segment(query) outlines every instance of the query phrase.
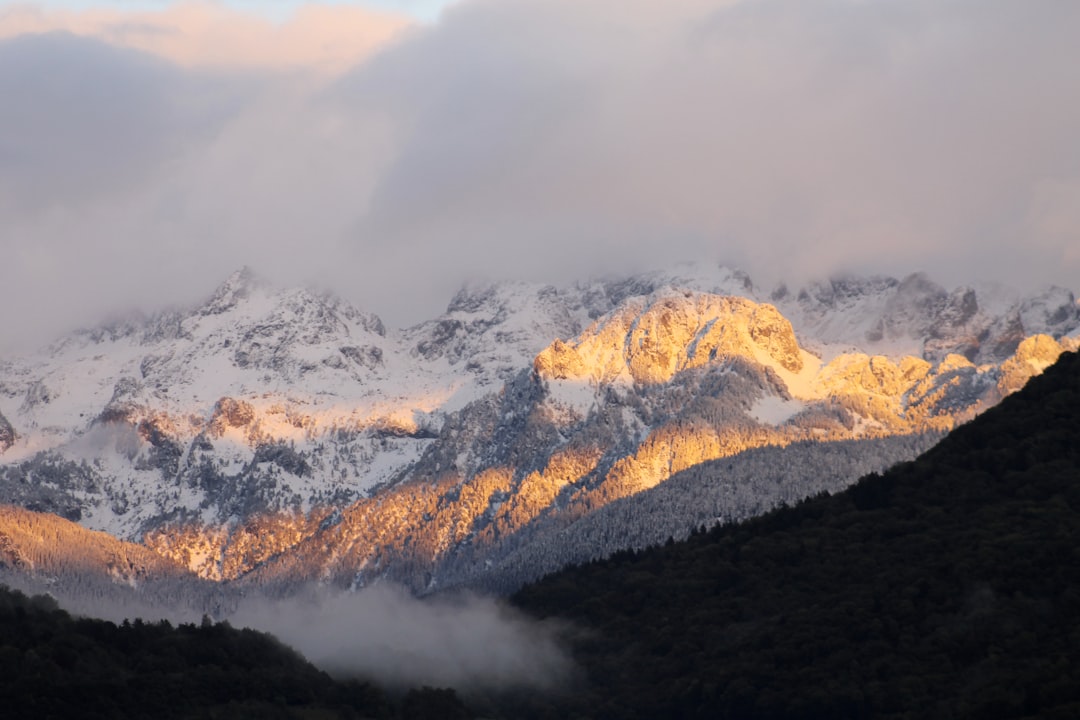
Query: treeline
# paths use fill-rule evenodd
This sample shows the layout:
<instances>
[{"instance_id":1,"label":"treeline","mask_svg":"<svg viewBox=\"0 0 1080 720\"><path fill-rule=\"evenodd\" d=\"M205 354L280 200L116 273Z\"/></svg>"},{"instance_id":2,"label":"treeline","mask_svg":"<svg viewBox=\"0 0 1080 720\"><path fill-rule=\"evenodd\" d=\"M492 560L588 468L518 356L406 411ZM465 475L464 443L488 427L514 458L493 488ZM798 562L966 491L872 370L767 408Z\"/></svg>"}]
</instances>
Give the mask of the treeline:
<instances>
[{"instance_id":1,"label":"treeline","mask_svg":"<svg viewBox=\"0 0 1080 720\"><path fill-rule=\"evenodd\" d=\"M470 715L452 690L426 688L411 690L403 696L392 696L367 682L335 680L270 635L204 619L201 624L146 623L140 620L117 623L71 616L46 595L31 596L0 586L0 707L5 717L48 718L367 718L465 718Z\"/></svg>"},{"instance_id":2,"label":"treeline","mask_svg":"<svg viewBox=\"0 0 1080 720\"><path fill-rule=\"evenodd\" d=\"M724 526L642 552L622 552L609 559L566 570L518 592L513 601L536 616L566 618L585 630L575 636L574 650L588 687L548 715L596 718L1080 718L1080 470L1080 356L1071 352L1020 392L953 433L919 459L867 477L842 494L824 495L737 525Z\"/></svg>"}]
</instances>

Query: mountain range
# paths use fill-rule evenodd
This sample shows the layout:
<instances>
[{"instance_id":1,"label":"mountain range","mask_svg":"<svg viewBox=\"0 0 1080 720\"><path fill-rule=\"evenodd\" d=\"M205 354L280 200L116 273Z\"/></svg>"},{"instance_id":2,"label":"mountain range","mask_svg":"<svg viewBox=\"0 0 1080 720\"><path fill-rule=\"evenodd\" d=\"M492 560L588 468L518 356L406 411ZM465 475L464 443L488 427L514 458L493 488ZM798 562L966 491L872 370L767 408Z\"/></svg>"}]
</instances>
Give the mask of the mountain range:
<instances>
[{"instance_id":1,"label":"mountain range","mask_svg":"<svg viewBox=\"0 0 1080 720\"><path fill-rule=\"evenodd\" d=\"M843 277L798 288L759 289L747 275L727 268L695 265L627 277L553 286L517 282L467 286L436 319L399 331L327 292L271 287L246 269L233 274L207 301L194 307L129 318L69 335L32 355L0 359L0 501L18 507L0 521L0 564L25 574L54 575L65 561L31 552L10 524L46 512L154 554L155 573L283 593L314 582L349 589L391 578L421 593L461 584L505 592L558 567L750 516L813 494L841 489L863 474L912 458L952 428L998 402L1080 343L1080 309L1071 291L1056 287L1026 296L998 286L946 289L926 277ZM140 574L84 561L128 587Z\"/></svg>"}]
</instances>

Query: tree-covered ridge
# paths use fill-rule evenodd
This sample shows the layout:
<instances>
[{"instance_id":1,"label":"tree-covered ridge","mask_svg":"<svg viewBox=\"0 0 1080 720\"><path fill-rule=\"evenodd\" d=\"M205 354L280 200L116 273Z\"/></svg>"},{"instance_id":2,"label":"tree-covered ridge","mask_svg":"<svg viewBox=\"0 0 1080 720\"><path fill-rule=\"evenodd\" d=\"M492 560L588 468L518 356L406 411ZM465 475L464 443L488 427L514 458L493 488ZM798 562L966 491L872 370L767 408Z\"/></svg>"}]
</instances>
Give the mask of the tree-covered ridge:
<instances>
[{"instance_id":1,"label":"tree-covered ridge","mask_svg":"<svg viewBox=\"0 0 1080 720\"><path fill-rule=\"evenodd\" d=\"M628 553L556 574L518 593L515 602L535 614L569 618L588 629L576 642L575 653L587 673L589 687L568 710L596 718L708 717L755 718L1080 717L1080 375L1080 355L1067 352L1052 368L995 408L958 429L917 460L866 478L844 493L820 497L739 525L726 526L641 553Z\"/></svg>"},{"instance_id":2,"label":"tree-covered ridge","mask_svg":"<svg viewBox=\"0 0 1080 720\"><path fill-rule=\"evenodd\" d=\"M47 596L32 596L0 586L0 706L5 717L50 718L401 718L466 717L465 710L452 690L414 689L395 703L377 687L359 681L336 681L268 634L204 620L201 624L146 623L140 620L118 624L99 620L72 617Z\"/></svg>"},{"instance_id":3,"label":"tree-covered ridge","mask_svg":"<svg viewBox=\"0 0 1080 720\"><path fill-rule=\"evenodd\" d=\"M63 572L108 575L119 582L133 583L145 580L171 577L195 579L187 569L141 545L122 541L106 533L86 529L71 521L49 513L36 512L9 505L0 505L0 567L58 574Z\"/></svg>"}]
</instances>

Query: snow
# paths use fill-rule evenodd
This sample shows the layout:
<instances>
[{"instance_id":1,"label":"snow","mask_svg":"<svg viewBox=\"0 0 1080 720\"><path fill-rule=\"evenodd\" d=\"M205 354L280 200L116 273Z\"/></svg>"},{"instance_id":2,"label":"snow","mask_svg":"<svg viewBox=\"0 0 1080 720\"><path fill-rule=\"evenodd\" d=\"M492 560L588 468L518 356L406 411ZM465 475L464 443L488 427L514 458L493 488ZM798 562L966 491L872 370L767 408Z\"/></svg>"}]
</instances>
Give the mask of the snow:
<instances>
[{"instance_id":1,"label":"snow","mask_svg":"<svg viewBox=\"0 0 1080 720\"><path fill-rule=\"evenodd\" d=\"M549 405L553 405L558 410L568 411L579 419L587 416L589 411L597 404L596 389L591 383L582 380L566 379L548 379L547 386Z\"/></svg>"},{"instance_id":2,"label":"snow","mask_svg":"<svg viewBox=\"0 0 1080 720\"><path fill-rule=\"evenodd\" d=\"M751 407L749 414L760 422L773 425L780 425L804 409L807 405L802 401L795 399L788 400L775 396L768 395L761 398Z\"/></svg>"},{"instance_id":3,"label":"snow","mask_svg":"<svg viewBox=\"0 0 1080 720\"><path fill-rule=\"evenodd\" d=\"M413 431L437 413L460 408L482 393L478 387L442 363L425 365L410 355L403 341L382 336L330 310L313 307L318 300L304 291L275 291L255 286L242 295L231 294L232 306L217 314L205 314L200 307L178 319L178 337L146 340L140 330L115 339L93 337L91 333L78 333L34 356L7 362L0 387L0 409L16 428L17 442L0 460L4 464L26 460L42 450L53 449L71 461L94 460L111 495L127 494L132 510L117 516L106 500L86 509L84 525L128 537L159 507L202 508L205 499L201 490L164 481L157 469L137 470L134 463L152 448L130 430L128 455L115 452L116 440L99 425L87 436L87 431L113 399L127 403L134 423L151 413L162 414L181 435L177 438L184 449L181 466L187 462L191 441L211 418L218 399L231 396L255 407L255 430L268 440L292 444L298 452L315 453L328 434L343 428L353 433L383 425ZM387 480L416 460L430 441L401 438L379 441L358 436L344 449L349 485L358 493ZM223 435L211 439L217 471L229 477L245 471L255 454L249 426L226 428ZM281 472L283 493L296 493L306 500L339 483L341 469L330 466L303 479ZM342 370L323 364L324 358L339 356L342 346L372 346L382 350L383 366L373 369L342 361ZM246 348L267 353L245 368L236 362L236 352ZM45 400L33 406L24 401L36 383L44 387ZM311 323L311 318L331 318L321 325ZM345 311L345 315L364 319L362 313Z\"/></svg>"},{"instance_id":4,"label":"snow","mask_svg":"<svg viewBox=\"0 0 1080 720\"><path fill-rule=\"evenodd\" d=\"M1016 289L1001 282L981 282L972 286L975 291L979 307L983 312L996 317L1005 315L1022 300L1020 294Z\"/></svg>"},{"instance_id":5,"label":"snow","mask_svg":"<svg viewBox=\"0 0 1080 720\"><path fill-rule=\"evenodd\" d=\"M800 348L800 355L802 362L802 368L796 373L783 367L767 354L763 349L755 347L755 359L761 364L772 368L784 381L788 390L794 397L805 400L810 400L823 397L817 380L823 366L821 359L805 350Z\"/></svg>"},{"instance_id":6,"label":"snow","mask_svg":"<svg viewBox=\"0 0 1080 720\"><path fill-rule=\"evenodd\" d=\"M83 525L129 538L155 514L177 509L203 513L208 522L221 521L221 508L206 505L206 492L146 465L153 447L132 428L122 437L94 421L111 405L129 413L131 426L148 419L164 421L182 449L181 469L191 460L193 440L205 431L221 398L248 402L256 411L253 425L227 428L222 436L210 435L212 461L226 477L248 471L255 454L254 436L288 445L311 460L311 473L301 477L273 468L283 496L299 495L306 510L320 497L343 488L359 495L400 475L435 441L418 435L439 431L444 419L478 398L501 390L506 379L531 368L536 355L557 338L572 342L605 313L631 312L638 291L666 297L687 289L763 300L744 274L718 265L682 265L622 280L598 280L562 287L520 282L469 287L457 296L444 315L406 330L378 332L377 320L339 301L304 290L270 288L238 273L207 305L114 330L73 333L30 357L0 359L0 411L16 429L17 443L0 457L0 465L18 463L51 448L69 460L93 462L105 489L87 495ZM922 354L922 339L901 334L870 341L897 290L895 281L851 281L824 303L792 293L773 301L797 332L803 368L791 373L758 347L753 359L777 372L793 399L763 396L749 412L761 422L780 425L825 393L819 378L825 363L850 351L897 357ZM547 379L547 408L559 425L583 419L599 402L595 381ZM997 319L1024 303L1025 319L1036 324L1068 291L1052 290L1027 301L1005 286L977 286L979 310ZM650 429L630 408L622 407L623 423L642 439ZM632 393L633 379L624 364L617 375L603 380ZM108 498L126 494L130 509L117 513ZM371 349L371 355L345 354L343 348ZM418 437L398 437L379 431L388 428ZM1070 338L1080 338L1079 326L1065 330Z\"/></svg>"}]
</instances>

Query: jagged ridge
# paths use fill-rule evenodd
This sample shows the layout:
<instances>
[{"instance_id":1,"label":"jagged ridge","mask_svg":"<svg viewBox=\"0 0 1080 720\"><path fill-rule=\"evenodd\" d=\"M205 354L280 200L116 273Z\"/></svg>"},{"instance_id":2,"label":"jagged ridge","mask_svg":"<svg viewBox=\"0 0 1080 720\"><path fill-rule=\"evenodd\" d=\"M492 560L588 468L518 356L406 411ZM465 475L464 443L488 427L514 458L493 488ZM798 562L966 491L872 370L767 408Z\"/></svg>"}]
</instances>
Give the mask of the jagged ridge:
<instances>
[{"instance_id":1,"label":"jagged ridge","mask_svg":"<svg viewBox=\"0 0 1080 720\"><path fill-rule=\"evenodd\" d=\"M780 287L764 304L748 276L701 266L558 288L513 283L470 288L456 295L443 317L399 333L387 330L378 319L326 294L269 288L246 270L234 275L202 306L80 333L58 342L40 356L0 365L0 405L14 420L0 475L1 497L139 540L211 579L250 577L261 582L316 580L349 586L388 574L421 589L457 580L541 537L618 500L654 487L681 470L758 446L945 431L1016 389L1077 341L1080 313L1071 294L1057 289L1025 300L961 288L949 294L923 276L837 280L792 293ZM914 356L891 352L910 345Z\"/></svg>"}]
</instances>

